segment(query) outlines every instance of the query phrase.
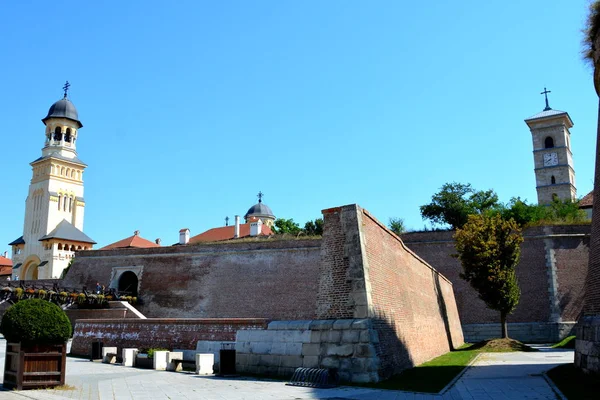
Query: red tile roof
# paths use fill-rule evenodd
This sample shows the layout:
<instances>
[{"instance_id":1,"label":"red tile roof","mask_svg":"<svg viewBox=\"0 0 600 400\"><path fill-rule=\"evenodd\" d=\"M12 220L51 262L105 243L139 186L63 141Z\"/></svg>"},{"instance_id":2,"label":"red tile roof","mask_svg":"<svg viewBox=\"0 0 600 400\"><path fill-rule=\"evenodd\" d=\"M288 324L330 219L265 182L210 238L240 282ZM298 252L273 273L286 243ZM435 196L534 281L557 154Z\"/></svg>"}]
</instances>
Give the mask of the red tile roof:
<instances>
[{"instance_id":1,"label":"red tile roof","mask_svg":"<svg viewBox=\"0 0 600 400\"><path fill-rule=\"evenodd\" d=\"M0 269L1 271L1 267L11 267L12 269L13 262L12 264L12 260L1 255L0 256Z\"/></svg>"},{"instance_id":2,"label":"red tile roof","mask_svg":"<svg viewBox=\"0 0 600 400\"><path fill-rule=\"evenodd\" d=\"M235 225L213 228L208 230L189 239L189 244L204 242L209 242L229 240L234 239L234 233ZM250 236L250 222L245 224L240 224L240 233L239 238L247 237ZM263 224L262 226L262 230L259 236L267 236L273 234L271 228Z\"/></svg>"},{"instance_id":3,"label":"red tile roof","mask_svg":"<svg viewBox=\"0 0 600 400\"><path fill-rule=\"evenodd\" d=\"M4 266L0 267L0 276L11 276L12 274L12 267L11 267Z\"/></svg>"},{"instance_id":4,"label":"red tile roof","mask_svg":"<svg viewBox=\"0 0 600 400\"><path fill-rule=\"evenodd\" d=\"M134 234L134 235L103 247L99 250L105 250L121 248L145 248L160 247L160 245Z\"/></svg>"},{"instance_id":5,"label":"red tile roof","mask_svg":"<svg viewBox=\"0 0 600 400\"><path fill-rule=\"evenodd\" d=\"M579 205L580 208L591 208L593 205L593 191L591 191L580 200Z\"/></svg>"}]
</instances>

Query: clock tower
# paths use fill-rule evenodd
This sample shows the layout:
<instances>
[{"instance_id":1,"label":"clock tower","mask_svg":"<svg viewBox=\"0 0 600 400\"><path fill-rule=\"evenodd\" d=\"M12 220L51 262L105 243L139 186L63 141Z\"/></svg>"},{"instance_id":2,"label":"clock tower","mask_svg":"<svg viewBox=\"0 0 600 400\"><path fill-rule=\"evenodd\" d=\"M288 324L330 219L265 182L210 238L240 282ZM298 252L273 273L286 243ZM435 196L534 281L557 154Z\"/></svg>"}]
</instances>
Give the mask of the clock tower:
<instances>
[{"instance_id":1,"label":"clock tower","mask_svg":"<svg viewBox=\"0 0 600 400\"><path fill-rule=\"evenodd\" d=\"M536 187L539 204L546 205L550 204L553 199L568 200L576 200L575 172L573 166L573 159L571 149L570 129L574 124L567 112L555 110L549 107L547 95L550 91L545 90L541 93L545 95L546 106L543 111L524 120L531 131L533 143L534 170L536 178Z\"/></svg>"}]
</instances>

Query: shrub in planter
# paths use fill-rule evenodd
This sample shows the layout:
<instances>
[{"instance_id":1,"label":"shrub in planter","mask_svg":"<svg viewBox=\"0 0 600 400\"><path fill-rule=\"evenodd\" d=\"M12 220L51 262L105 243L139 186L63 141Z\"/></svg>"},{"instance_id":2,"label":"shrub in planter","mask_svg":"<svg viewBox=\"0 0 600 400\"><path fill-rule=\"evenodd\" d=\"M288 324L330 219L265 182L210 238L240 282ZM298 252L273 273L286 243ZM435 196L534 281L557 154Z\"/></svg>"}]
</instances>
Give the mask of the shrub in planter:
<instances>
[{"instance_id":1,"label":"shrub in planter","mask_svg":"<svg viewBox=\"0 0 600 400\"><path fill-rule=\"evenodd\" d=\"M0 331L5 337L7 341L7 348L5 362L4 387L22 389L28 389L57 386L64 384L66 358L66 342L71 334L71 324L65 313L56 304L40 299L28 299L20 301L9 308L2 318L0 326Z\"/></svg>"}]
</instances>

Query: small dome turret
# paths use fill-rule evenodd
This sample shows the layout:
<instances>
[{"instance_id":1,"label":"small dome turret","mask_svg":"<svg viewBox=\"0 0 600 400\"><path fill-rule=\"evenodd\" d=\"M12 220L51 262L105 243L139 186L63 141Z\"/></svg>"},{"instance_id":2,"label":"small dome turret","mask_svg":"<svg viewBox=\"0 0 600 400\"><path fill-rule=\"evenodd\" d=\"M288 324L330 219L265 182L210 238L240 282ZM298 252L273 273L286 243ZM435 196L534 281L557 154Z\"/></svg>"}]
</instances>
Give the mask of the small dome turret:
<instances>
[{"instance_id":1,"label":"small dome turret","mask_svg":"<svg viewBox=\"0 0 600 400\"><path fill-rule=\"evenodd\" d=\"M65 92L63 98L55 102L50 108L46 117L41 120L46 124L47 119L54 118L64 118L69 119L77 123L77 127L80 128L84 125L78 120L78 114L77 110L71 101L67 97L67 91L69 86L68 81L64 88Z\"/></svg>"},{"instance_id":2,"label":"small dome turret","mask_svg":"<svg viewBox=\"0 0 600 400\"><path fill-rule=\"evenodd\" d=\"M247 212L244 216L246 222L253 218L261 219L263 222L269 226L272 226L275 216L269 206L263 203L262 202L263 193L259 192L258 196L259 200L257 204L253 205Z\"/></svg>"}]
</instances>

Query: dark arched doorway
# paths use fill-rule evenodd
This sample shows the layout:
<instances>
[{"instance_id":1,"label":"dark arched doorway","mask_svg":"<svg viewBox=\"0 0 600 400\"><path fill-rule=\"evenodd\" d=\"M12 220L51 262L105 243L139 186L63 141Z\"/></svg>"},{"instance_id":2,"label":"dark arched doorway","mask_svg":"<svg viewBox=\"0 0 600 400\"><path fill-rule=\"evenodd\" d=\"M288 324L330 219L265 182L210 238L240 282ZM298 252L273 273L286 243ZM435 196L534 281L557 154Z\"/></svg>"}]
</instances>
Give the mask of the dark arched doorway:
<instances>
[{"instance_id":1,"label":"dark arched doorway","mask_svg":"<svg viewBox=\"0 0 600 400\"><path fill-rule=\"evenodd\" d=\"M129 271L125 271L127 272L122 273L119 279L118 285L118 289L119 293L125 293L131 296L137 297L138 293L138 279L136 273Z\"/></svg>"}]
</instances>

